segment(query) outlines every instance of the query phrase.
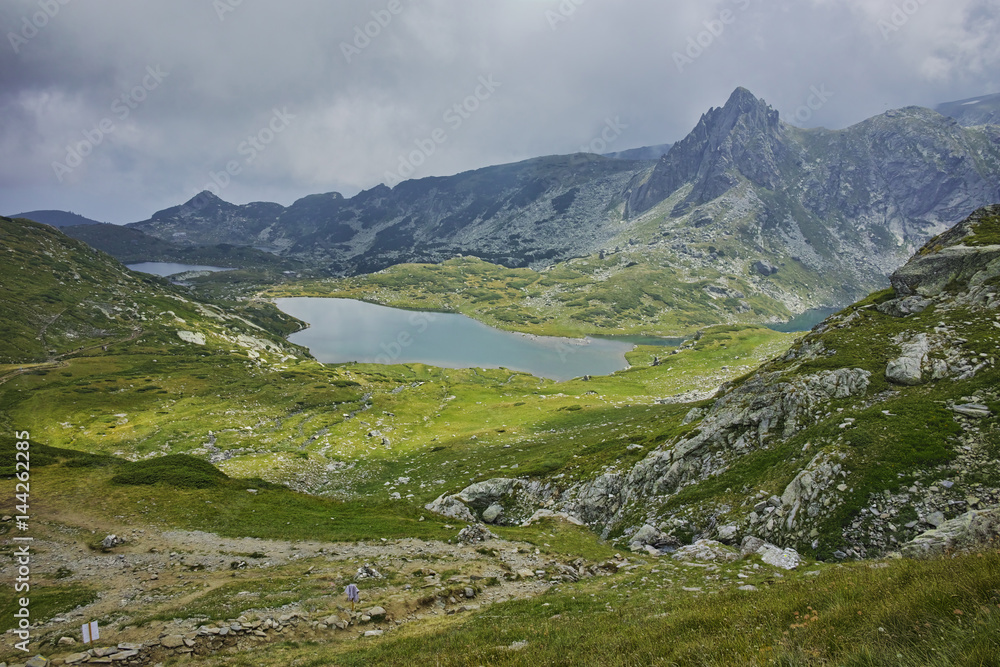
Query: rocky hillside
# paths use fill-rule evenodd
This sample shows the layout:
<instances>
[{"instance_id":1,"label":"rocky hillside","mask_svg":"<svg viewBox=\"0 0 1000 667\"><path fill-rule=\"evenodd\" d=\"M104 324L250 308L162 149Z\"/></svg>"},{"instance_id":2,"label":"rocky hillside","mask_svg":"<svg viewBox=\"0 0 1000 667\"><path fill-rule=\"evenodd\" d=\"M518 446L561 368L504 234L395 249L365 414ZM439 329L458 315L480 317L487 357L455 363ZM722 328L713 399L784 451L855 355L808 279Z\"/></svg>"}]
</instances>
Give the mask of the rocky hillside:
<instances>
[{"instance_id":1,"label":"rocky hillside","mask_svg":"<svg viewBox=\"0 0 1000 667\"><path fill-rule=\"evenodd\" d=\"M102 223L72 212L57 210L37 210L33 211L20 213L8 216L12 218L25 218L60 228L84 225L94 225Z\"/></svg>"},{"instance_id":2,"label":"rocky hillside","mask_svg":"<svg viewBox=\"0 0 1000 667\"><path fill-rule=\"evenodd\" d=\"M29 220L0 217L0 245L6 252L6 269L0 287L0 317L3 344L0 348L0 364L29 364L45 361L58 366L64 357L85 352L98 355L114 344L127 341L167 340L176 345L178 330L193 329L210 335L217 332L220 345L230 346L238 333L281 339L282 327L274 328L276 318L284 318L287 327L294 330L290 317L278 315L271 304L251 304L224 315L219 308L199 303L190 293L162 279L131 271L110 256L68 236L53 227ZM277 350L283 346L268 339L268 344Z\"/></svg>"},{"instance_id":3,"label":"rocky hillside","mask_svg":"<svg viewBox=\"0 0 1000 667\"><path fill-rule=\"evenodd\" d=\"M428 178L406 181L393 188L381 185L348 199L337 193L311 195L286 208L268 202L234 206L205 191L185 204L156 213L150 220L133 224L135 228L167 240L198 245L224 242L257 246L344 274L365 273L408 261L440 262L457 254L472 254L508 266L521 266L588 254L608 243L618 232L614 209L625 186L637 171L651 163L581 154L533 159L515 164L491 167L444 178Z\"/></svg>"},{"instance_id":4,"label":"rocky hillside","mask_svg":"<svg viewBox=\"0 0 1000 667\"><path fill-rule=\"evenodd\" d=\"M39 360L83 346L102 344L126 337L141 328L144 319L152 309L147 299L160 291L155 282L132 273L112 258L64 235L53 227L24 219L0 218L0 245L6 252L4 277L0 287L0 309L4 346L0 363L15 363Z\"/></svg>"},{"instance_id":5,"label":"rocky hillside","mask_svg":"<svg viewBox=\"0 0 1000 667\"><path fill-rule=\"evenodd\" d=\"M450 516L500 523L520 521L539 509L564 513L636 548L668 548L703 537L738 544L749 535L825 558L863 557L896 550L937 551L956 546L964 527L997 531L996 510L985 529L974 514L1000 504L1000 371L996 366L1000 326L1000 205L981 210L927 244L892 276L892 288L872 295L826 320L785 354L742 379L723 386L714 400L693 406L684 421L685 428L633 466L611 466L590 481L566 485L557 480L498 479L481 482L427 506Z\"/></svg>"},{"instance_id":6,"label":"rocky hillside","mask_svg":"<svg viewBox=\"0 0 1000 667\"><path fill-rule=\"evenodd\" d=\"M302 263L290 258L283 258L250 246L225 243L210 245L199 245L194 247L165 240L144 233L137 229L119 225L102 223L98 224L81 224L61 229L66 235L84 242L93 248L107 253L124 263L134 263L151 261L196 264L234 268L254 269L299 270L303 268Z\"/></svg>"},{"instance_id":7,"label":"rocky hillside","mask_svg":"<svg viewBox=\"0 0 1000 667\"><path fill-rule=\"evenodd\" d=\"M1000 201L1000 127L965 128L933 111L916 107L892 111L840 131L798 129L782 121L776 111L744 89L738 89L724 107L708 111L691 134L680 142L649 171L637 176L627 191L626 217L655 219L664 236L682 241L705 230L717 239L730 235L780 272L801 269L820 277L820 290L843 283L854 288L854 299L881 285L886 277L932 236L945 230L979 207Z\"/></svg>"}]
</instances>

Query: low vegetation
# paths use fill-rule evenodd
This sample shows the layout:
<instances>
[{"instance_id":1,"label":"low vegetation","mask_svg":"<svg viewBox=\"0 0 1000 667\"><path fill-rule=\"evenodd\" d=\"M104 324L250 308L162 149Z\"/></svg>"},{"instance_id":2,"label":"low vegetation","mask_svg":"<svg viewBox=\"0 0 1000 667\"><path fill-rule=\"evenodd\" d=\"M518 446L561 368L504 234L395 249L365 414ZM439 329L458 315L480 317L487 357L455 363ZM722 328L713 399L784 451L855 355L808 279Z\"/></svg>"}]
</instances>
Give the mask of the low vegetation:
<instances>
[{"instance_id":1,"label":"low vegetation","mask_svg":"<svg viewBox=\"0 0 1000 667\"><path fill-rule=\"evenodd\" d=\"M690 334L676 346L640 343L627 357L631 367L612 375L556 382L502 369L445 369L421 365L320 364L282 337L302 325L262 299L245 301L252 275L213 279L194 290L139 276L41 226L19 221L20 234L3 227L4 239L23 250L19 273L0 295L0 313L11 321L0 385L0 477L14 474L13 430L31 431L33 524L81 550L98 546L104 532L134 535L187 531L219 540L270 540L293 553L306 543L324 548L273 566L256 546L225 551L233 570L209 571L194 587L188 578L200 565L169 555L169 583L152 584L139 609L106 611L123 633L186 619L220 620L285 607L334 612L330 589L352 579L362 557L337 560L339 551L419 540L445 547L442 553L412 553L392 559L372 598L415 620L372 642L322 641L305 632L256 652L219 653L205 664L246 665L402 664L435 660L440 664L890 664L985 665L1000 652L1000 556L995 547L942 560L812 563L788 574L761 566L757 556L701 568L665 557L620 557L627 542L619 525L604 540L591 529L556 520L491 528L499 540L485 542L464 561L450 551L461 525L427 511L424 504L488 478L516 477L564 488L609 472L626 472L656 448L694 432L716 386L739 386L758 368L804 375L840 368L867 369L877 404L856 398L837 399L796 435L755 451L669 497L646 500L630 519L639 522L654 505L683 519L671 529L675 537L693 538L707 522L747 515L758 497L778 495L817 452L843 453L850 482L844 501L795 547L812 558L830 560L847 527L877 494L938 480L962 454L963 431L948 406L977 397L992 412L976 426L995 458L999 452L996 354L999 326L959 306L893 319L874 308L891 294L879 292L840 313L851 325L827 327L801 337L751 325L750 320L788 315L777 304L748 298L747 318L716 324L741 298L614 257L570 261L545 271L507 269L465 257L437 266L403 266L351 280L303 282L272 287L266 294L364 297L392 305L463 312L489 323L539 333ZM985 361L975 378L907 387L887 383L885 366L899 351L898 335L911 328L960 330L962 353ZM40 621L108 604L67 559L40 573L32 612ZM561 562L616 563L592 578L517 589L532 577L507 564L503 552ZM439 615L429 611L466 584L512 592L488 606ZM205 301L214 288L231 301ZM976 238L992 239L984 222Z\"/></svg>"},{"instance_id":2,"label":"low vegetation","mask_svg":"<svg viewBox=\"0 0 1000 667\"><path fill-rule=\"evenodd\" d=\"M266 291L269 297L311 296L353 298L396 307L462 313L499 328L541 335L628 334L671 336L691 334L710 324L737 322L747 324L788 319L791 313L783 306L762 296L743 297L746 284L741 278L718 273L689 280L675 267L632 261L627 253L603 258L594 257L567 261L541 273L530 269L511 269L468 256L437 264L403 264L373 274L341 279L307 280L279 286ZM740 302L745 301L744 315L738 315Z\"/></svg>"}]
</instances>

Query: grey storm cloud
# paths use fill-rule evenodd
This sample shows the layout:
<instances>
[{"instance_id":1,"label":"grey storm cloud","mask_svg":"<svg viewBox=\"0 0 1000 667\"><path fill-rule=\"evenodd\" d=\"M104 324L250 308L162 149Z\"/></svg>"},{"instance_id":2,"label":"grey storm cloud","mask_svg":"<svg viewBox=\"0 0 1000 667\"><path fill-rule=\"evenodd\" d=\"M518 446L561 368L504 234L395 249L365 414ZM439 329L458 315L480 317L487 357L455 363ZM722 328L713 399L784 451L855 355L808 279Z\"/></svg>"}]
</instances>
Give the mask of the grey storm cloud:
<instances>
[{"instance_id":1,"label":"grey storm cloud","mask_svg":"<svg viewBox=\"0 0 1000 667\"><path fill-rule=\"evenodd\" d=\"M681 139L709 107L721 105L736 86L744 86L773 105L790 123L841 128L892 107L936 103L1000 91L1000 43L997 39L1000 0L629 0L382 0L343 2L324 0L6 0L0 8L0 213L58 207L103 220L126 223L187 199L212 183L228 201L272 200L286 204L305 194L336 190L348 195L400 176L440 175L537 156L597 149L612 151Z\"/></svg>"}]
</instances>

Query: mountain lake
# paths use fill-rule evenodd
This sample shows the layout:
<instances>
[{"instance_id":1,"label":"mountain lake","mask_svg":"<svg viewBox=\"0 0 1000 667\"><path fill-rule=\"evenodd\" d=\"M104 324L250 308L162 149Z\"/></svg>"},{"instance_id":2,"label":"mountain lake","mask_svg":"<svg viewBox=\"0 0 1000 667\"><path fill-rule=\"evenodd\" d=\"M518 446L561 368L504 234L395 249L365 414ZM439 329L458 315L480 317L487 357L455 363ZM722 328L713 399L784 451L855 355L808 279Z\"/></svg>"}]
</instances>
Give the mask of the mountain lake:
<instances>
[{"instance_id":1,"label":"mountain lake","mask_svg":"<svg viewBox=\"0 0 1000 667\"><path fill-rule=\"evenodd\" d=\"M291 335L289 341L307 348L322 363L343 363L352 361L383 364L419 363L448 368L504 368L560 381L588 375L606 375L629 367L624 354L634 348L634 342L591 338L579 339L548 337L502 331L460 314L402 310L349 299L301 297L275 299L280 310L310 324L309 328Z\"/></svg>"},{"instance_id":2,"label":"mountain lake","mask_svg":"<svg viewBox=\"0 0 1000 667\"><path fill-rule=\"evenodd\" d=\"M146 273L164 277L192 271L206 271L215 272L233 270L228 268L200 265L193 265L177 263L163 262L141 262L143 263L130 264L126 265L127 268L134 271Z\"/></svg>"}]
</instances>

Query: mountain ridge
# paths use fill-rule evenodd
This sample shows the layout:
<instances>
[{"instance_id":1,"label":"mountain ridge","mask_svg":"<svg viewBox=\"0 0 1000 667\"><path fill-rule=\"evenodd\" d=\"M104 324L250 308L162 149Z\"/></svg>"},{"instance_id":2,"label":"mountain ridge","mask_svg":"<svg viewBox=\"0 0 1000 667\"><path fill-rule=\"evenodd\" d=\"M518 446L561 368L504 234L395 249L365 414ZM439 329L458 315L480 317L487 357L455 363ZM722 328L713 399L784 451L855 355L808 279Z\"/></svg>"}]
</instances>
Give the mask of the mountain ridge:
<instances>
[{"instance_id":1,"label":"mountain ridge","mask_svg":"<svg viewBox=\"0 0 1000 667\"><path fill-rule=\"evenodd\" d=\"M965 127L932 111L913 107L891 111L841 130L806 130L784 123L776 110L744 88L737 88L723 106L705 112L694 129L656 162L619 160L593 155L550 156L450 175L405 181L390 189L382 184L348 199L333 192L302 198L287 208L264 202L236 206L206 192L183 205L161 211L131 227L167 240L192 245L223 241L266 249L338 275L368 273L405 262L437 263L462 253L509 267L543 268L557 262L632 246L634 261L681 265L691 261L690 251L678 249L696 239L706 257L723 242L731 260L725 268L695 258L694 267L703 278L718 275L719 269L753 278L757 261L782 271L758 289L794 309L844 304L886 283L888 275L928 239L980 207L1000 200L1000 126Z\"/></svg>"}]
</instances>

